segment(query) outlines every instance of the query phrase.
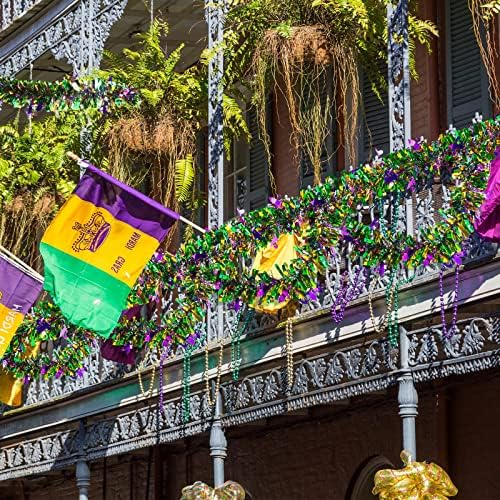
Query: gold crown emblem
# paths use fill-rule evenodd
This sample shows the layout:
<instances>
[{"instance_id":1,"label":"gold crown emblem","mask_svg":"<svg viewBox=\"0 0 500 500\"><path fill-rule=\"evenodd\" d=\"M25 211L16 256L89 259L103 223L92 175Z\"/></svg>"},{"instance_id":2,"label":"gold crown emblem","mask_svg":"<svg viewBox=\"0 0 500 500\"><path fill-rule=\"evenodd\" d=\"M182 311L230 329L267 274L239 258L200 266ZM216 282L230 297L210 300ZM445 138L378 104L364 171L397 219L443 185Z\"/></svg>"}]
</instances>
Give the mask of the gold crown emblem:
<instances>
[{"instance_id":1,"label":"gold crown emblem","mask_svg":"<svg viewBox=\"0 0 500 500\"><path fill-rule=\"evenodd\" d=\"M75 252L88 251L95 252L103 245L111 230L111 226L105 219L101 212L99 211L93 213L89 221L84 224L77 222L73 225L72 229L78 231L79 235L73 244L72 247Z\"/></svg>"}]
</instances>

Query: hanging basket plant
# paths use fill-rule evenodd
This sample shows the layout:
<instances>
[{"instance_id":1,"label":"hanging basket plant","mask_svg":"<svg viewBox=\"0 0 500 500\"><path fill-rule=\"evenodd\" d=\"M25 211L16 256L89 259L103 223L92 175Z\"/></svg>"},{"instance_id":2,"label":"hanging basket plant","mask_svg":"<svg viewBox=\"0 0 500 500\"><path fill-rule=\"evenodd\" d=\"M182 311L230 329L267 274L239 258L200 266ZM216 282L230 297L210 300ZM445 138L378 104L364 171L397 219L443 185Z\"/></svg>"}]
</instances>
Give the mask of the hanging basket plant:
<instances>
[{"instance_id":1,"label":"hanging basket plant","mask_svg":"<svg viewBox=\"0 0 500 500\"><path fill-rule=\"evenodd\" d=\"M269 135L265 121L267 95L273 90L283 95L287 104L292 133L291 142L295 149L297 158L305 156L312 166L316 183L320 182L322 152L332 121L336 120L343 130L344 144L350 162L354 164L360 99L359 72L364 71L378 94L384 89L384 76L376 68L386 60L386 15L387 1L347 0L235 0L228 16L225 39L227 72L228 81L249 78L267 152L271 157ZM437 33L434 24L411 17L410 28L413 49L416 40L428 45L430 36Z\"/></svg>"},{"instance_id":2,"label":"hanging basket plant","mask_svg":"<svg viewBox=\"0 0 500 500\"><path fill-rule=\"evenodd\" d=\"M179 210L181 204L195 210L202 202L202 194L197 191L194 183L197 167L197 133L205 127L207 122L207 67L201 64L183 70L179 70L184 44L180 45L169 53L163 43L168 33L168 24L156 19L146 33L139 35L140 39L138 50L124 49L123 58L107 52L108 69L98 72L102 76L132 86L140 96L141 103L120 108L120 115L113 121L108 134L110 168L112 175L121 180L137 186L146 181L150 185L145 187L149 194L174 210ZM225 131L227 138L249 134L240 108L230 96L225 96Z\"/></svg>"}]
</instances>

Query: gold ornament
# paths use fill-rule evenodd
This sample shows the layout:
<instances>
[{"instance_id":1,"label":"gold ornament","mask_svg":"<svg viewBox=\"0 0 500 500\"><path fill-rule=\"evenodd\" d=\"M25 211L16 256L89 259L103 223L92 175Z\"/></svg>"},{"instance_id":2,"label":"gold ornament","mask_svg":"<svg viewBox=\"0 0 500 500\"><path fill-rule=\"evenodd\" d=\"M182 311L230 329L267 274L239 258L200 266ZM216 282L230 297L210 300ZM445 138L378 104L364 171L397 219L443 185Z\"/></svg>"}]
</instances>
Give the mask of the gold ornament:
<instances>
[{"instance_id":1,"label":"gold ornament","mask_svg":"<svg viewBox=\"0 0 500 500\"><path fill-rule=\"evenodd\" d=\"M202 482L198 481L192 485L184 488L183 487L181 500L245 500L245 491L243 487L237 483L232 481L227 481L220 487L215 489Z\"/></svg>"},{"instance_id":2,"label":"gold ornament","mask_svg":"<svg viewBox=\"0 0 500 500\"><path fill-rule=\"evenodd\" d=\"M379 495L379 500L447 500L449 497L457 495L458 491L445 471L439 466L433 463L419 462L412 462L410 454L406 451L402 451L400 455L405 467L399 470L387 469L381 470L376 473L374 481L375 485L372 492L375 495Z\"/></svg>"}]
</instances>

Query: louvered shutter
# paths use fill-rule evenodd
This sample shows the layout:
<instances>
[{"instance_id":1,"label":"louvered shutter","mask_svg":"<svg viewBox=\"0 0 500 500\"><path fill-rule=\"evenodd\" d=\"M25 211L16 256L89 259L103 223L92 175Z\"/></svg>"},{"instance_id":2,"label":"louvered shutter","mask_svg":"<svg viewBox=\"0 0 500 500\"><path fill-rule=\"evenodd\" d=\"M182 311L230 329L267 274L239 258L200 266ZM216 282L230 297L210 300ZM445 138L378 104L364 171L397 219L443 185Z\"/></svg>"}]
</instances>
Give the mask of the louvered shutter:
<instances>
[{"instance_id":1,"label":"louvered shutter","mask_svg":"<svg viewBox=\"0 0 500 500\"><path fill-rule=\"evenodd\" d=\"M380 96L382 100L380 100L372 89L370 81L365 75L362 75L362 115L360 137L359 158L361 162L370 160L374 155L374 149L383 150L385 154L389 153L390 147L390 133L389 120L388 97L387 90L383 89ZM387 81L387 66L384 62L379 69Z\"/></svg>"},{"instance_id":2,"label":"louvered shutter","mask_svg":"<svg viewBox=\"0 0 500 500\"><path fill-rule=\"evenodd\" d=\"M328 134L322 148L320 160L322 180L333 173L334 167L334 157L336 134L335 125L336 121L333 117L331 121L328 125ZM321 107L323 114L327 112L327 105L334 106L332 95L332 72L330 67L327 72L322 73L319 85L319 91ZM301 147L300 156L301 187L304 188L314 183L314 172L312 163L306 151ZM305 88L302 105L307 106L312 97L307 94L316 91L315 89Z\"/></svg>"},{"instance_id":3,"label":"louvered shutter","mask_svg":"<svg viewBox=\"0 0 500 500\"><path fill-rule=\"evenodd\" d=\"M468 6L468 0L447 0L447 36L446 41L447 51L447 91L448 121L458 128L469 125L476 112L481 113L485 119L491 116L491 106L489 100L487 75L480 54L472 26L472 16Z\"/></svg>"},{"instance_id":4,"label":"louvered shutter","mask_svg":"<svg viewBox=\"0 0 500 500\"><path fill-rule=\"evenodd\" d=\"M208 181L207 148L207 130L203 130L198 133L197 140L197 167L196 171L197 177L195 180L198 190L202 193L206 193ZM208 224L207 211L207 205L201 207L197 210L196 221L200 226L204 227Z\"/></svg>"},{"instance_id":5,"label":"louvered shutter","mask_svg":"<svg viewBox=\"0 0 500 500\"><path fill-rule=\"evenodd\" d=\"M248 181L248 209L253 210L264 207L268 203L269 189L269 167L270 167L266 153L265 146L260 136L260 129L256 110L253 106L247 113L247 120L249 129L251 136L249 156ZM272 112L270 100L267 105L266 116L268 133L271 134L272 128Z\"/></svg>"}]
</instances>

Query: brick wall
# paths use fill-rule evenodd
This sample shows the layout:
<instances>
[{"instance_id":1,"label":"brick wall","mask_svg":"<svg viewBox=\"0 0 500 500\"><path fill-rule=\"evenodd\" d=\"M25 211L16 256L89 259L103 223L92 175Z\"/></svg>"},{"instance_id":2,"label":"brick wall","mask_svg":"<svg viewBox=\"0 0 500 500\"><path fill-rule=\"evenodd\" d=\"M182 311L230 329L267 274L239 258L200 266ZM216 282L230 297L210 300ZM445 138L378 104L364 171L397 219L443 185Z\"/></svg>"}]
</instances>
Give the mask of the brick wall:
<instances>
[{"instance_id":1,"label":"brick wall","mask_svg":"<svg viewBox=\"0 0 500 500\"><path fill-rule=\"evenodd\" d=\"M416 70L419 76L418 80L412 80L410 89L411 95L411 109L412 117L411 124L413 137L418 137L423 136L429 140L434 140L438 136L440 128L439 117L440 102L439 87L440 78L438 64L439 47L440 39L434 38L431 45L432 52L430 54L425 47L418 45L415 52ZM419 3L419 14L421 18L429 20L437 24L438 20L437 8L435 0L429 0ZM441 38L444 38L444 33L441 32Z\"/></svg>"},{"instance_id":2,"label":"brick wall","mask_svg":"<svg viewBox=\"0 0 500 500\"><path fill-rule=\"evenodd\" d=\"M226 477L239 482L247 488L253 500L348 500L361 467L371 456L382 455L399 468L401 424L397 411L396 390L384 396L362 398L351 406L334 406L315 409L312 417L284 417L269 420L268 425L250 425L231 429L228 433L229 444ZM499 498L500 482L497 461L497 451L500 447L498 428L500 413L497 396L500 390L500 378L485 375L480 379L471 379L446 386L419 387L420 397L417 433L419 458L439 463L447 469L458 488L460 500L495 500ZM183 486L199 480L210 483L212 477L207 435L157 449L156 468L156 489L154 466L151 474L150 499L178 500ZM103 461L93 464L90 500L146 500L146 485L148 450L137 455L128 455L108 459L106 470L106 497L103 493ZM72 500L77 498L73 469L55 475L26 481L0 484L0 499L5 500L53 500L56 492L58 500Z\"/></svg>"}]
</instances>

